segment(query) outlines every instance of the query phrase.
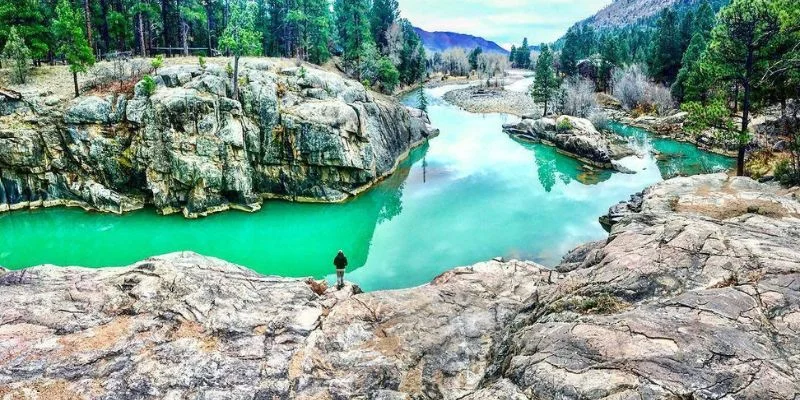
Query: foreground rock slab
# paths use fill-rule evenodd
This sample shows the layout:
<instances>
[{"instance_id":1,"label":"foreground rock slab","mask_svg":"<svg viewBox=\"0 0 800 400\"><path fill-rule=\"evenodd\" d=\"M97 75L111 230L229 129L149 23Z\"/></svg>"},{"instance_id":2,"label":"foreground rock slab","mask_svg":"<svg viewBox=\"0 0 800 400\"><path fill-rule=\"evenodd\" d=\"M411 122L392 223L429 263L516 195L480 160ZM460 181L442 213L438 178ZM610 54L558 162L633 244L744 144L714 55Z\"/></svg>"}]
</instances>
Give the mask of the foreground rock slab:
<instances>
[{"instance_id":1,"label":"foreground rock slab","mask_svg":"<svg viewBox=\"0 0 800 400\"><path fill-rule=\"evenodd\" d=\"M555 270L520 261L494 261L451 270L423 286L404 290L362 293L353 286L334 292L313 281L262 276L226 262L185 252L149 259L129 267L98 270L45 266L0 274L0 398L175 399L655 399L798 399L800 395L800 205L794 195L748 179L717 174L669 180L647 190L618 210L608 240L586 244L569 253Z\"/></svg>"}]
</instances>

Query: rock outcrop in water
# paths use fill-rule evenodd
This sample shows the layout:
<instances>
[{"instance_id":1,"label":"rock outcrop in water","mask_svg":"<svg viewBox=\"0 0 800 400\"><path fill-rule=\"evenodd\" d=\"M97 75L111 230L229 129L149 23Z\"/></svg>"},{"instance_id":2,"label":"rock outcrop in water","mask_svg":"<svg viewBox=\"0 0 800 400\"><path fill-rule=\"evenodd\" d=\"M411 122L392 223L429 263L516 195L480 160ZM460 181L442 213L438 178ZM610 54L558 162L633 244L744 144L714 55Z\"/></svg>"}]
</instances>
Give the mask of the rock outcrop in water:
<instances>
[{"instance_id":1,"label":"rock outcrop in water","mask_svg":"<svg viewBox=\"0 0 800 400\"><path fill-rule=\"evenodd\" d=\"M256 210L264 197L309 201L341 201L359 192L393 171L399 159L413 147L437 133L424 113L409 109L388 98L365 90L361 84L313 67L285 68L267 60L246 62L240 73L240 99L235 101L227 73L217 65L162 67L155 78L159 88L150 96L141 82L136 87L134 96L83 96L66 105L50 97L27 97L20 101L5 101L0 106L0 211L29 207L71 205L111 212L123 212L152 204L162 213L182 212L190 218L232 208Z\"/></svg>"},{"instance_id":2,"label":"rock outcrop in water","mask_svg":"<svg viewBox=\"0 0 800 400\"><path fill-rule=\"evenodd\" d=\"M616 168L614 161L635 153L623 143L615 141L603 133L599 132L589 120L568 116L561 116L555 119L546 117L536 119L524 117L518 122L503 125L503 130L512 136L527 141L541 141L552 145L561 151L586 163L602 168L612 169Z\"/></svg>"},{"instance_id":3,"label":"rock outcrop in water","mask_svg":"<svg viewBox=\"0 0 800 400\"><path fill-rule=\"evenodd\" d=\"M219 260L183 253L149 259L127 268L98 270L44 266L0 275L0 398L140 399L144 398L267 399L399 399L422 398L461 399L797 399L800 394L800 201L771 186L719 174L669 180L647 190L614 222L609 240L583 245L566 256L555 272L527 262L488 262L447 272L427 285L414 289L358 294L357 288L324 292L312 282L263 276Z\"/></svg>"}]
</instances>

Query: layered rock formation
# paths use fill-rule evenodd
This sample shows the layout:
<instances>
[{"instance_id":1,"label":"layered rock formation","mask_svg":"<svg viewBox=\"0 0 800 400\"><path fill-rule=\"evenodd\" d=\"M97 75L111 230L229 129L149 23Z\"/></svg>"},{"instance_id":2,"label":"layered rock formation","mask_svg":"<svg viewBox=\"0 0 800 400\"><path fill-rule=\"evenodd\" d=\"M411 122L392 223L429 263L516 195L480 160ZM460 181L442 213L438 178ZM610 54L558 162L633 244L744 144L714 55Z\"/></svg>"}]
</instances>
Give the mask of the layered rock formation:
<instances>
[{"instance_id":1,"label":"layered rock formation","mask_svg":"<svg viewBox=\"0 0 800 400\"><path fill-rule=\"evenodd\" d=\"M52 97L27 97L20 101L5 100L0 109L0 210L65 204L112 212L123 212L152 204L162 213L181 212L189 218L232 208L256 210L264 197L309 201L341 201L359 192L393 171L398 160L417 144L437 133L424 113L409 110L390 99L364 89L361 84L313 67L285 68L269 60L246 61L241 69L239 98L233 95L229 76L219 65L162 67L154 78L158 86L152 95L140 81L133 95L85 95L65 105Z\"/></svg>"},{"instance_id":2,"label":"layered rock formation","mask_svg":"<svg viewBox=\"0 0 800 400\"><path fill-rule=\"evenodd\" d=\"M197 399L550 399L797 399L800 395L800 205L796 198L750 180L720 174L670 180L648 190L614 222L609 240L585 245L568 254L555 272L527 262L488 262L447 272L425 286L406 290L358 294L355 288L326 292L315 282L260 276L238 266L188 253L153 258L127 268L98 270L39 267L0 275L0 398Z\"/></svg>"},{"instance_id":3,"label":"layered rock formation","mask_svg":"<svg viewBox=\"0 0 800 400\"><path fill-rule=\"evenodd\" d=\"M524 140L533 141L540 141L555 146L561 151L594 166L611 169L616 167L613 161L634 154L634 153L624 142L616 141L611 137L598 131L590 120L568 116L561 116L555 119L545 117L536 119L524 117L517 123L503 125L503 130L514 137Z\"/></svg>"}]
</instances>

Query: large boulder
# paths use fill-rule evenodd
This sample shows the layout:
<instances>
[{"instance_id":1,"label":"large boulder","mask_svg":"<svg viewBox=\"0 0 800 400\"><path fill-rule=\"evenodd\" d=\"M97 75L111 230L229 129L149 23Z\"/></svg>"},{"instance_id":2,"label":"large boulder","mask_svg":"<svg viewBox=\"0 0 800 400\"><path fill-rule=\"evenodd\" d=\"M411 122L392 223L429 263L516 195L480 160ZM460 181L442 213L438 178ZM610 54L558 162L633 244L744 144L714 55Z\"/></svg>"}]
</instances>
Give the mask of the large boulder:
<instances>
[{"instance_id":1,"label":"large boulder","mask_svg":"<svg viewBox=\"0 0 800 400\"><path fill-rule=\"evenodd\" d=\"M155 76L156 92L148 94L141 83L136 85L133 96L85 96L74 100L58 112L42 106L0 117L0 177L5 195L0 197L0 210L64 204L115 212L151 204L163 213L181 212L188 217L196 217L233 208L257 211L263 198L281 198L289 200L341 201L359 193L392 172L400 159L413 147L437 133L424 111L411 111L392 99L367 91L362 84L308 65L283 75L272 60L242 61L239 93L234 97L227 72L217 66L180 65L161 68Z\"/></svg>"},{"instance_id":2,"label":"large boulder","mask_svg":"<svg viewBox=\"0 0 800 400\"><path fill-rule=\"evenodd\" d=\"M537 119L523 118L519 122L503 125L503 130L513 136L524 140L541 141L554 146L566 153L587 163L603 168L614 169L613 161L634 154L633 150L624 144L614 140L610 135L598 131L590 121L586 119L568 116L561 116L555 119L546 117Z\"/></svg>"}]
</instances>

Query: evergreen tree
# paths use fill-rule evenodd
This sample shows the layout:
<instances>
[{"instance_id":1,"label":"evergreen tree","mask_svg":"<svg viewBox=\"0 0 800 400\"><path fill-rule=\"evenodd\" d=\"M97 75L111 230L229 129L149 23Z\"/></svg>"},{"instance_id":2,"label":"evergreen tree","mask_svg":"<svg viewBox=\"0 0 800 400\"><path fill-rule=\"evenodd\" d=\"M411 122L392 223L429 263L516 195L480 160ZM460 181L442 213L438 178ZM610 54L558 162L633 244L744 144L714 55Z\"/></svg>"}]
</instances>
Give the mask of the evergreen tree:
<instances>
[{"instance_id":1,"label":"evergreen tree","mask_svg":"<svg viewBox=\"0 0 800 400\"><path fill-rule=\"evenodd\" d=\"M428 101L425 94L424 89L424 88L421 84L418 90L418 108L423 111L427 111L428 105Z\"/></svg>"},{"instance_id":2,"label":"evergreen tree","mask_svg":"<svg viewBox=\"0 0 800 400\"><path fill-rule=\"evenodd\" d=\"M366 59L371 51L370 46L374 47L374 42L372 37L368 14L369 10L369 0L336 0L334 6L336 24L339 34L339 42L341 46L344 61L349 65L349 69L353 71L358 79L362 79L363 69L362 63L366 61L372 62L377 61L374 59L370 60Z\"/></svg>"},{"instance_id":3,"label":"evergreen tree","mask_svg":"<svg viewBox=\"0 0 800 400\"><path fill-rule=\"evenodd\" d=\"M740 176L744 174L745 149L750 139L748 128L750 115L755 97L760 91L764 82L762 78L770 64L781 57L775 50L781 45L781 10L777 0L734 0L720 12L718 23L712 31L711 38L704 61L706 65L700 67L710 72L711 78L718 82L727 83L727 87L735 85L742 88L742 112L740 129L734 139L738 145L737 172Z\"/></svg>"},{"instance_id":4,"label":"evergreen tree","mask_svg":"<svg viewBox=\"0 0 800 400\"><path fill-rule=\"evenodd\" d=\"M707 40L715 24L716 16L713 9L707 0L704 0L699 7L694 19L693 31L693 35L699 33Z\"/></svg>"},{"instance_id":5,"label":"evergreen tree","mask_svg":"<svg viewBox=\"0 0 800 400\"><path fill-rule=\"evenodd\" d=\"M233 94L234 98L238 99L238 83L239 61L241 56L257 54L261 48L261 33L257 31L255 25L256 7L255 3L250 0L230 0L230 18L226 27L220 40L220 46L225 50L230 52L234 59L233 72Z\"/></svg>"},{"instance_id":6,"label":"evergreen tree","mask_svg":"<svg viewBox=\"0 0 800 400\"><path fill-rule=\"evenodd\" d=\"M10 60L12 73L11 76L14 83L25 84L29 70L29 65L31 58L31 52L25 44L22 38L17 32L16 27L12 26L9 30L6 42L3 51L3 57Z\"/></svg>"},{"instance_id":7,"label":"evergreen tree","mask_svg":"<svg viewBox=\"0 0 800 400\"><path fill-rule=\"evenodd\" d=\"M568 76L573 76L577 74L577 66L580 48L578 35L574 27L568 30L565 37L564 46L561 52L560 59L561 69L564 74Z\"/></svg>"},{"instance_id":8,"label":"evergreen tree","mask_svg":"<svg viewBox=\"0 0 800 400\"><path fill-rule=\"evenodd\" d=\"M421 41L414 28L408 20L402 19L399 22L402 44L399 56L400 61L398 68L401 82L408 85L418 81L425 75L426 69L426 56L424 48Z\"/></svg>"},{"instance_id":9,"label":"evergreen tree","mask_svg":"<svg viewBox=\"0 0 800 400\"><path fill-rule=\"evenodd\" d=\"M516 52L516 63L519 68L530 68L530 50L527 38L524 38L522 45Z\"/></svg>"},{"instance_id":10,"label":"evergreen tree","mask_svg":"<svg viewBox=\"0 0 800 400\"><path fill-rule=\"evenodd\" d=\"M544 104L544 116L547 116L548 105L554 97L558 91L560 84L555 74L553 65L554 61L553 54L550 49L546 44L542 44L540 54L535 69L535 73L534 82L531 89L531 94L535 101L539 102Z\"/></svg>"},{"instance_id":11,"label":"evergreen tree","mask_svg":"<svg viewBox=\"0 0 800 400\"><path fill-rule=\"evenodd\" d=\"M61 0L57 7L57 18L54 22L53 26L53 30L58 42L58 51L64 55L69 66L70 71L73 75L73 80L75 93L75 97L79 97L79 89L77 75L80 72L86 72L87 68L94 64L95 60L94 56L83 31L83 22L81 16L72 7L68 0Z\"/></svg>"},{"instance_id":12,"label":"evergreen tree","mask_svg":"<svg viewBox=\"0 0 800 400\"><path fill-rule=\"evenodd\" d=\"M654 78L660 81L668 83L673 81L678 73L682 56L681 41L676 12L672 8L667 8L662 13L658 21L653 45L650 56L649 65L650 72Z\"/></svg>"},{"instance_id":13,"label":"evergreen tree","mask_svg":"<svg viewBox=\"0 0 800 400\"><path fill-rule=\"evenodd\" d=\"M701 69L700 62L702 56L707 46L707 42L704 35L700 33L696 33L692 39L689 46L682 59L682 66L676 80L671 89L673 97L680 102L685 100L692 101L704 100L707 86L707 83L700 79L703 73Z\"/></svg>"},{"instance_id":14,"label":"evergreen tree","mask_svg":"<svg viewBox=\"0 0 800 400\"><path fill-rule=\"evenodd\" d=\"M469 58L470 65L472 70L477 70L478 68L478 56L483 53L483 49L479 46L470 51Z\"/></svg>"},{"instance_id":15,"label":"evergreen tree","mask_svg":"<svg viewBox=\"0 0 800 400\"><path fill-rule=\"evenodd\" d=\"M0 45L4 45L10 36L10 29L15 29L17 34L24 42L29 51L31 58L37 62L47 56L52 44L52 36L45 18L44 2L27 0L2 0L0 4Z\"/></svg>"},{"instance_id":16,"label":"evergreen tree","mask_svg":"<svg viewBox=\"0 0 800 400\"><path fill-rule=\"evenodd\" d=\"M388 33L390 29L395 23L399 16L399 6L397 0L373 0L370 16L370 23L373 37L380 52L386 56L389 52L389 37Z\"/></svg>"},{"instance_id":17,"label":"evergreen tree","mask_svg":"<svg viewBox=\"0 0 800 400\"><path fill-rule=\"evenodd\" d=\"M514 67L516 60L516 56L517 50L515 45L512 45L509 56L509 61Z\"/></svg>"},{"instance_id":18,"label":"evergreen tree","mask_svg":"<svg viewBox=\"0 0 800 400\"><path fill-rule=\"evenodd\" d=\"M326 0L295 0L290 6L285 20L289 27L288 35L281 40L288 42L285 47L287 52L280 55L296 57L318 64L323 63L330 58L330 52L328 48L331 34L330 25L331 19L330 10Z\"/></svg>"}]
</instances>

